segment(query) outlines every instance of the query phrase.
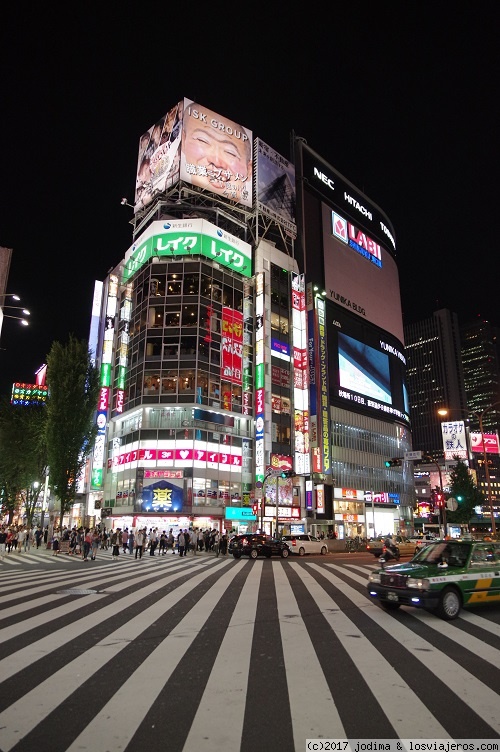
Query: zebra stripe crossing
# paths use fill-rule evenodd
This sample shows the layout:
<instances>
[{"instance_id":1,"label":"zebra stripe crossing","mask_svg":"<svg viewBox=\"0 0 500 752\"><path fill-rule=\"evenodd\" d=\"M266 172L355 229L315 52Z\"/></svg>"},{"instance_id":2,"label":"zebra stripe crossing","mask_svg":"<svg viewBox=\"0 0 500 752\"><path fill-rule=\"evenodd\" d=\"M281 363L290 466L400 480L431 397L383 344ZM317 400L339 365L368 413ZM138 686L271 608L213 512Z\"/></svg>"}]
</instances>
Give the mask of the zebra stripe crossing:
<instances>
[{"instance_id":1,"label":"zebra stripe crossing","mask_svg":"<svg viewBox=\"0 0 500 752\"><path fill-rule=\"evenodd\" d=\"M306 738L495 738L500 736L498 709L500 690L500 613L495 608L462 613L456 622L444 622L428 612L406 609L388 614L367 598L366 577L375 564L343 563L318 558L256 561L208 556L177 557L107 560L105 551L100 566L58 560L58 568L0 570L0 749L4 752L40 749L40 739L50 739L50 751L148 750L164 740L169 750L214 752L228 749L246 752L257 748L304 750Z\"/></svg>"}]
</instances>

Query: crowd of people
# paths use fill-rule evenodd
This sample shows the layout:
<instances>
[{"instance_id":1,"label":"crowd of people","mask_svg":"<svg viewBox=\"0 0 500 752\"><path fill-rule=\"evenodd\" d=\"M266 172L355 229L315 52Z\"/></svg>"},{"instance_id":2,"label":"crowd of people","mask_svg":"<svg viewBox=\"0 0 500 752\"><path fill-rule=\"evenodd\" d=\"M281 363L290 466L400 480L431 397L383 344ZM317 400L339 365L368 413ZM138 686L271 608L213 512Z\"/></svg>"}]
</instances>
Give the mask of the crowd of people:
<instances>
[{"instance_id":1,"label":"crowd of people","mask_svg":"<svg viewBox=\"0 0 500 752\"><path fill-rule=\"evenodd\" d=\"M47 531L42 530L40 526L33 528L22 524L20 525L2 525L0 528L0 559L4 559L5 555L15 552L19 554L30 551L32 546L38 549L43 542L46 541Z\"/></svg>"},{"instance_id":2,"label":"crowd of people","mask_svg":"<svg viewBox=\"0 0 500 752\"><path fill-rule=\"evenodd\" d=\"M0 529L0 560L13 552L20 553L30 551L31 547L38 549L42 545L50 545L52 555L57 556L63 551L70 556L80 557L83 561L96 560L99 550L107 550L111 548L111 558L116 561L121 553L140 559L146 554L150 556L162 556L173 554L183 557L190 553L217 551L223 554L227 554L228 537L225 532L222 536L217 529L208 529L187 528L174 531L159 530L158 528L117 529L109 532L104 526L88 527L56 527L49 539L48 528L43 529L39 526L34 529L24 525L2 525Z\"/></svg>"}]
</instances>

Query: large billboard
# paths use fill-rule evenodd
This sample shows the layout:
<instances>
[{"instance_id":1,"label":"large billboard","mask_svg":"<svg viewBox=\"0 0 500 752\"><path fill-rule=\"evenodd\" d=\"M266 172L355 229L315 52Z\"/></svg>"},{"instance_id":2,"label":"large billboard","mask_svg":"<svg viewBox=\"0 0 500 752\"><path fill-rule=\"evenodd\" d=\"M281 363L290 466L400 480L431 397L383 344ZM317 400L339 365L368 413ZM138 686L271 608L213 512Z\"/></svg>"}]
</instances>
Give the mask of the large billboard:
<instances>
[{"instance_id":1,"label":"large billboard","mask_svg":"<svg viewBox=\"0 0 500 752\"><path fill-rule=\"evenodd\" d=\"M387 421L409 422L409 400L405 381L406 359L399 340L386 332L327 300L325 314L327 325L329 387L331 402L346 409L374 416Z\"/></svg>"},{"instance_id":2,"label":"large billboard","mask_svg":"<svg viewBox=\"0 0 500 752\"><path fill-rule=\"evenodd\" d=\"M134 210L137 211L150 203L155 196L167 190L179 180L180 156L180 148L182 129L183 102L181 101L147 131L141 137L139 143Z\"/></svg>"},{"instance_id":3,"label":"large billboard","mask_svg":"<svg viewBox=\"0 0 500 752\"><path fill-rule=\"evenodd\" d=\"M232 120L222 116L188 99L184 99L180 177L185 182L204 189L243 206L252 208L252 189L253 177L252 142L253 136L251 131Z\"/></svg>"},{"instance_id":4,"label":"large billboard","mask_svg":"<svg viewBox=\"0 0 500 752\"><path fill-rule=\"evenodd\" d=\"M152 257L171 259L178 256L202 255L249 278L252 274L251 246L247 243L203 219L194 218L183 220L165 220L152 222L126 253L122 283L126 282Z\"/></svg>"},{"instance_id":5,"label":"large billboard","mask_svg":"<svg viewBox=\"0 0 500 752\"><path fill-rule=\"evenodd\" d=\"M288 231L291 236L296 237L297 233L296 220L296 203L295 170L294 165L260 139L256 139L256 170L257 206L259 211L274 220Z\"/></svg>"},{"instance_id":6,"label":"large billboard","mask_svg":"<svg viewBox=\"0 0 500 752\"><path fill-rule=\"evenodd\" d=\"M362 319L375 325L397 337L400 343L404 342L402 313L399 283L399 275L395 259L377 239L364 230L360 223L354 223L339 211L334 211L322 202L322 215L325 289L330 300L349 310Z\"/></svg>"}]
</instances>

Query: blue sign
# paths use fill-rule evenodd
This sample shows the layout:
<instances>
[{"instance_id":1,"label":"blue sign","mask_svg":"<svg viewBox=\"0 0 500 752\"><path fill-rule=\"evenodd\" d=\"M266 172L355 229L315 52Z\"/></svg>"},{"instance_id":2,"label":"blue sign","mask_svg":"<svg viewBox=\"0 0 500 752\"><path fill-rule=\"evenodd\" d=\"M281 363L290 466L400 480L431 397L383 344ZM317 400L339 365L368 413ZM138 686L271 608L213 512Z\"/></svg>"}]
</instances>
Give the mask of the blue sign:
<instances>
[{"instance_id":1,"label":"blue sign","mask_svg":"<svg viewBox=\"0 0 500 752\"><path fill-rule=\"evenodd\" d=\"M237 508L225 508L225 518L233 520L248 520L253 521L257 520L257 516L253 512L252 507L241 507Z\"/></svg>"}]
</instances>

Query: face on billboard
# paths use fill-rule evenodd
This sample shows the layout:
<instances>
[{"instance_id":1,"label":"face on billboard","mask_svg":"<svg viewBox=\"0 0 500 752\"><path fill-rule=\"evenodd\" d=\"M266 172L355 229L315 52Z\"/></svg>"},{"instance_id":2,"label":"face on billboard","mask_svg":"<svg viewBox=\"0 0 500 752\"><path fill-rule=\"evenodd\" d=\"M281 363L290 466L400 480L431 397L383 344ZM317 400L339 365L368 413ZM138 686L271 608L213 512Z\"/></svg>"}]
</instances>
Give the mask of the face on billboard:
<instances>
[{"instance_id":1,"label":"face on billboard","mask_svg":"<svg viewBox=\"0 0 500 752\"><path fill-rule=\"evenodd\" d=\"M186 100L184 113L180 179L248 207L252 207L252 133L236 123L194 103Z\"/></svg>"}]
</instances>

